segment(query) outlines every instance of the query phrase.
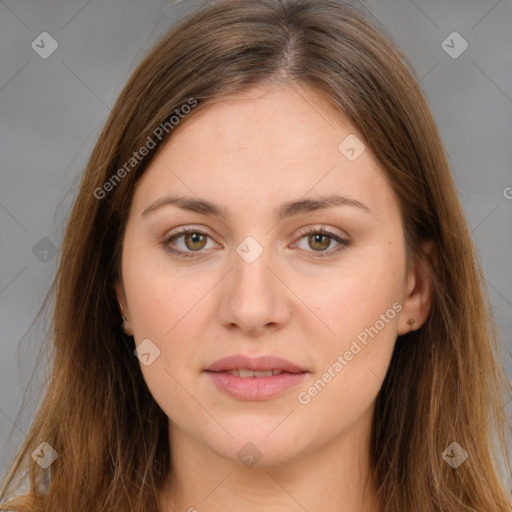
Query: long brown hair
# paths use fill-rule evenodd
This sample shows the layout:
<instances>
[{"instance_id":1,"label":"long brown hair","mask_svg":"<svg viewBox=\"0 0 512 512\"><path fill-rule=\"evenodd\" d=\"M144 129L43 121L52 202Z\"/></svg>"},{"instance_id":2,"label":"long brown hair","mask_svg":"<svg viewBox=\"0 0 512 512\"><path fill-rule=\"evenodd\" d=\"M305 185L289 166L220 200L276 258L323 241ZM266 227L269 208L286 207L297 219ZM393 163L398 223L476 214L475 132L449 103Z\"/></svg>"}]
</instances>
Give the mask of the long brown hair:
<instances>
[{"instance_id":1,"label":"long brown hair","mask_svg":"<svg viewBox=\"0 0 512 512\"><path fill-rule=\"evenodd\" d=\"M133 351L135 341L123 334L113 283L119 274L122 237L135 187L155 153L170 136L177 118L179 127L208 104L258 85L296 84L317 89L358 129L383 169L400 205L410 262L423 240L435 240L438 258L430 265L435 287L431 312L424 326L397 339L389 370L377 398L371 438L372 468L382 512L511 511L511 502L497 465L501 456L510 475L507 445L508 426L503 404L510 387L499 358L499 338L480 266L454 185L441 139L411 64L380 25L357 6L333 0L224 0L205 6L183 19L156 43L134 72L116 102L85 169L63 241L58 270L49 295L55 302L51 332L52 358L44 397L26 437L2 484L1 495L14 497L22 479L28 480L29 491L7 503L10 511L129 511L146 512L158 510L158 493L171 469L167 418L150 394ZM59 454L48 469L44 469L29 456L44 440ZM454 441L467 451L468 459L455 470L443 460L442 453ZM135 161L129 159L145 145L148 153Z\"/></svg>"}]
</instances>

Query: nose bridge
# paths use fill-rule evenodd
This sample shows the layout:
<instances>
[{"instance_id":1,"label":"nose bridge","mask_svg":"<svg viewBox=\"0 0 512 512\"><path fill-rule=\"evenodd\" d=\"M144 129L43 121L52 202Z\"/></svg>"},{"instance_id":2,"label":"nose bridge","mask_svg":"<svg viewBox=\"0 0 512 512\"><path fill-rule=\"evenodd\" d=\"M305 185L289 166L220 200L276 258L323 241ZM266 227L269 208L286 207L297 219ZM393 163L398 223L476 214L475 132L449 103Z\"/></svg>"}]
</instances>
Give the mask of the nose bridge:
<instances>
[{"instance_id":1,"label":"nose bridge","mask_svg":"<svg viewBox=\"0 0 512 512\"><path fill-rule=\"evenodd\" d=\"M270 237L247 236L236 248L233 257L234 270L230 273L228 290L222 301L221 315L223 323L236 324L244 330L251 331L257 330L268 324L280 324L284 322L289 312L281 284L274 274L278 274L270 245Z\"/></svg>"},{"instance_id":2,"label":"nose bridge","mask_svg":"<svg viewBox=\"0 0 512 512\"><path fill-rule=\"evenodd\" d=\"M264 295L267 300L274 294L272 279L275 279L272 272L267 268L272 266L272 250L270 246L270 237L248 235L236 248L236 255L234 255L234 262L235 266L232 278L235 281L236 293L243 297L247 296L252 297L259 296L261 299Z\"/></svg>"}]
</instances>

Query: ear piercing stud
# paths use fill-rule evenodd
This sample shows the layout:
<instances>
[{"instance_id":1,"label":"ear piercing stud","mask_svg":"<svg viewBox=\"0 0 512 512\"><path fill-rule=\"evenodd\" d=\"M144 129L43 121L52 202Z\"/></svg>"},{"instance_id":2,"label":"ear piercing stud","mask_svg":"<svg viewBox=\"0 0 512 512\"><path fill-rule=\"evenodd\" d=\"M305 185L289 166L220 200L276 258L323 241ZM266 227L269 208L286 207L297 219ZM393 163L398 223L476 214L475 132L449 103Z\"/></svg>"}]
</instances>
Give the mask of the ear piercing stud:
<instances>
[{"instance_id":1,"label":"ear piercing stud","mask_svg":"<svg viewBox=\"0 0 512 512\"><path fill-rule=\"evenodd\" d=\"M415 322L415 320L411 318L411 320L410 318L407 322L411 327Z\"/></svg>"},{"instance_id":2,"label":"ear piercing stud","mask_svg":"<svg viewBox=\"0 0 512 512\"><path fill-rule=\"evenodd\" d=\"M125 320L127 320L125 316L121 313L122 319L123 319L123 323L127 321ZM119 303L120 309L123 310L123 306Z\"/></svg>"}]
</instances>

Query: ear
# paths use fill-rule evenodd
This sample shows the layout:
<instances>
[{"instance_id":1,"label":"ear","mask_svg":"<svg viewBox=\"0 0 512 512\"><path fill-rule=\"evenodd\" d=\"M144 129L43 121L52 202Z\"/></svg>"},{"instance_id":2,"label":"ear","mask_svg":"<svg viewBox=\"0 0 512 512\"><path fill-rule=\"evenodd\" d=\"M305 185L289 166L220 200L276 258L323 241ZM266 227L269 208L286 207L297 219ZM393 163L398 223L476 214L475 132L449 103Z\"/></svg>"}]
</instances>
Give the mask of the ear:
<instances>
[{"instance_id":1,"label":"ear","mask_svg":"<svg viewBox=\"0 0 512 512\"><path fill-rule=\"evenodd\" d=\"M426 320L430 312L433 295L433 281L427 267L427 259L435 269L435 264L437 257L437 247L434 240L428 240L421 243L421 249L415 258L413 268L408 276L406 290L402 302L402 310L400 314L398 329L398 335L402 335L412 330L418 329ZM407 323L414 319L413 323Z\"/></svg>"},{"instance_id":2,"label":"ear","mask_svg":"<svg viewBox=\"0 0 512 512\"><path fill-rule=\"evenodd\" d=\"M127 303L123 285L120 279L116 278L114 285L115 293L119 304L120 314L126 318L123 322L122 326L125 333L133 337L133 330L130 323L130 317Z\"/></svg>"}]
</instances>

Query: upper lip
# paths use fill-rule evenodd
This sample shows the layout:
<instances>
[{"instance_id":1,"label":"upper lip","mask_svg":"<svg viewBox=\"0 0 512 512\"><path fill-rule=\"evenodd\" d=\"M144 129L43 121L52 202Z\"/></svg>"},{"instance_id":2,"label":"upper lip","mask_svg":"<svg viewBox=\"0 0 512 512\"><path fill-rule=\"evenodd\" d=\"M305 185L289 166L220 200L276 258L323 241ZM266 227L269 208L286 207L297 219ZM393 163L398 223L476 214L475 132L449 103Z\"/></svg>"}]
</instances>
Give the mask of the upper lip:
<instances>
[{"instance_id":1,"label":"upper lip","mask_svg":"<svg viewBox=\"0 0 512 512\"><path fill-rule=\"evenodd\" d=\"M254 371L267 371L276 369L290 373L298 373L306 371L306 370L285 359L270 355L262 355L255 357L248 356L243 354L236 354L218 360L206 368L206 371L219 372L238 369L246 369Z\"/></svg>"}]
</instances>

